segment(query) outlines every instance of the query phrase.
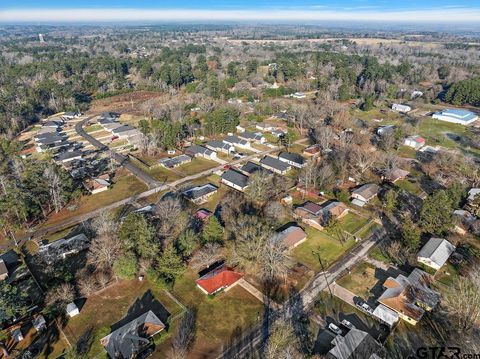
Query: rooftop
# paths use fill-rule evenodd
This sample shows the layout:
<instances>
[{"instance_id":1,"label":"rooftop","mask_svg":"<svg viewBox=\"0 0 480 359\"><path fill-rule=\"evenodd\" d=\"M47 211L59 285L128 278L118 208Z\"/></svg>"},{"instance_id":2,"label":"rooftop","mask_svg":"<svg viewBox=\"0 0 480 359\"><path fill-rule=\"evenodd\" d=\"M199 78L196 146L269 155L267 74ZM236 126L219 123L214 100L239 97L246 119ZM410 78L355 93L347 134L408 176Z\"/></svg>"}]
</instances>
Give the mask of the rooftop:
<instances>
[{"instance_id":1,"label":"rooftop","mask_svg":"<svg viewBox=\"0 0 480 359\"><path fill-rule=\"evenodd\" d=\"M469 121L474 119L479 116L474 113L470 111L462 109L446 109L435 113L435 115L439 115L447 117L461 121Z\"/></svg>"},{"instance_id":2,"label":"rooftop","mask_svg":"<svg viewBox=\"0 0 480 359\"><path fill-rule=\"evenodd\" d=\"M243 274L235 271L225 265L221 265L199 278L196 282L200 287L204 289L207 293L212 294L221 289L229 286L233 284L243 277Z\"/></svg>"},{"instance_id":3,"label":"rooftop","mask_svg":"<svg viewBox=\"0 0 480 359\"><path fill-rule=\"evenodd\" d=\"M455 246L445 239L432 237L422 248L418 253L418 257L427 258L439 266L443 266L450 256L455 250Z\"/></svg>"},{"instance_id":4,"label":"rooftop","mask_svg":"<svg viewBox=\"0 0 480 359\"><path fill-rule=\"evenodd\" d=\"M248 182L248 177L242 173L232 169L228 169L230 170L225 171L221 176L222 179L237 185L242 188L246 187Z\"/></svg>"},{"instance_id":5,"label":"rooftop","mask_svg":"<svg viewBox=\"0 0 480 359\"><path fill-rule=\"evenodd\" d=\"M290 168L290 166L284 162L281 161L275 158L268 156L264 156L260 161L261 164L275 169L279 171L284 172L288 171Z\"/></svg>"},{"instance_id":6,"label":"rooftop","mask_svg":"<svg viewBox=\"0 0 480 359\"><path fill-rule=\"evenodd\" d=\"M285 159L292 162L296 163L300 165L303 165L305 161L305 158L302 156L296 153L286 152L281 152L278 157L281 158Z\"/></svg>"}]
</instances>

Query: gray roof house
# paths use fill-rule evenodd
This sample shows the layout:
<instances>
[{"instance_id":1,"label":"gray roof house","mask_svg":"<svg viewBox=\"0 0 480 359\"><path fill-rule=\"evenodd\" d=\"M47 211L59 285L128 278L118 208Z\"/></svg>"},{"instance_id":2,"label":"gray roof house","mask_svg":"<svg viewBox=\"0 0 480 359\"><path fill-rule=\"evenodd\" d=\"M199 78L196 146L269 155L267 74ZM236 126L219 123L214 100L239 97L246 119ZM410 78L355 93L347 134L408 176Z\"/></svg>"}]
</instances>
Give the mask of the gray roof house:
<instances>
[{"instance_id":1,"label":"gray roof house","mask_svg":"<svg viewBox=\"0 0 480 359\"><path fill-rule=\"evenodd\" d=\"M248 176L247 176L240 172L232 169L228 169L228 170L224 172L221 176L221 183L238 190L243 192L248 185Z\"/></svg>"},{"instance_id":2,"label":"gray roof house","mask_svg":"<svg viewBox=\"0 0 480 359\"><path fill-rule=\"evenodd\" d=\"M212 184L209 183L204 185L191 188L183 192L183 195L193 202L197 204L204 203L209 197L217 192L218 188Z\"/></svg>"},{"instance_id":3,"label":"gray roof house","mask_svg":"<svg viewBox=\"0 0 480 359\"><path fill-rule=\"evenodd\" d=\"M104 347L111 359L135 358L139 354L150 344L149 338L162 331L165 327L164 323L150 310L149 311L114 331L100 340L101 343Z\"/></svg>"},{"instance_id":4,"label":"gray roof house","mask_svg":"<svg viewBox=\"0 0 480 359\"><path fill-rule=\"evenodd\" d=\"M56 156L55 160L58 164L58 162L64 163L72 161L77 159L81 159L83 155L83 153L82 151L78 151L74 150L76 151L67 151L61 152Z\"/></svg>"},{"instance_id":5,"label":"gray roof house","mask_svg":"<svg viewBox=\"0 0 480 359\"><path fill-rule=\"evenodd\" d=\"M371 183L369 184L365 184L361 186L353 191L352 192L351 198L353 198L352 203L361 207L362 207L368 202L376 196L380 190L380 188L377 184Z\"/></svg>"},{"instance_id":6,"label":"gray roof house","mask_svg":"<svg viewBox=\"0 0 480 359\"><path fill-rule=\"evenodd\" d=\"M273 171L274 172L282 175L288 172L291 168L291 166L287 163L279 160L279 159L268 156L264 156L260 161L260 163L263 167Z\"/></svg>"},{"instance_id":7,"label":"gray roof house","mask_svg":"<svg viewBox=\"0 0 480 359\"><path fill-rule=\"evenodd\" d=\"M230 145L242 148L250 148L250 144L248 141L238 138L240 137L234 136L225 136L227 137L223 138L223 142Z\"/></svg>"},{"instance_id":8,"label":"gray roof house","mask_svg":"<svg viewBox=\"0 0 480 359\"><path fill-rule=\"evenodd\" d=\"M386 354L384 349L381 344L376 341L371 335L364 331L355 328L351 328L346 335L337 335L332 341L333 348L327 353L326 358L331 359L353 359L360 358L364 359L385 358Z\"/></svg>"},{"instance_id":9,"label":"gray roof house","mask_svg":"<svg viewBox=\"0 0 480 359\"><path fill-rule=\"evenodd\" d=\"M169 158L165 158L160 160L159 163L163 166L167 168L174 168L189 162L191 162L192 158L188 156L183 154L175 157Z\"/></svg>"},{"instance_id":10,"label":"gray roof house","mask_svg":"<svg viewBox=\"0 0 480 359\"><path fill-rule=\"evenodd\" d=\"M235 147L232 145L228 143L226 143L222 141L213 140L206 143L205 146L213 151L218 151L229 154L235 151Z\"/></svg>"},{"instance_id":11,"label":"gray roof house","mask_svg":"<svg viewBox=\"0 0 480 359\"><path fill-rule=\"evenodd\" d=\"M46 263L52 263L56 262L60 258L64 259L69 255L77 253L85 249L89 246L90 240L85 236L86 235L82 233L67 239L63 238L47 244L39 246L38 255L42 256Z\"/></svg>"},{"instance_id":12,"label":"gray roof house","mask_svg":"<svg viewBox=\"0 0 480 359\"><path fill-rule=\"evenodd\" d=\"M242 139L246 140L250 142L257 142L262 143L266 142L266 140L262 133L257 132L257 133L252 132L248 131L246 131L244 132L239 134L238 137Z\"/></svg>"},{"instance_id":13,"label":"gray roof house","mask_svg":"<svg viewBox=\"0 0 480 359\"><path fill-rule=\"evenodd\" d=\"M432 237L422 248L419 252L417 256L417 261L426 265L436 270L440 269L446 262L450 256L455 250L455 246L445 239Z\"/></svg>"},{"instance_id":14,"label":"gray roof house","mask_svg":"<svg viewBox=\"0 0 480 359\"><path fill-rule=\"evenodd\" d=\"M304 157L296 153L286 152L281 152L278 157L279 160L287 163L292 166L299 168L300 168L304 167L307 163Z\"/></svg>"},{"instance_id":15,"label":"gray roof house","mask_svg":"<svg viewBox=\"0 0 480 359\"><path fill-rule=\"evenodd\" d=\"M216 152L213 151L203 146L197 145L192 145L185 150L185 154L186 154L192 157L203 157L209 159L215 159L216 157Z\"/></svg>"},{"instance_id":16,"label":"gray roof house","mask_svg":"<svg viewBox=\"0 0 480 359\"><path fill-rule=\"evenodd\" d=\"M241 167L240 170L249 174L252 174L259 171L264 171L268 173L272 173L271 171L264 168L258 164L250 161L249 161Z\"/></svg>"}]
</instances>

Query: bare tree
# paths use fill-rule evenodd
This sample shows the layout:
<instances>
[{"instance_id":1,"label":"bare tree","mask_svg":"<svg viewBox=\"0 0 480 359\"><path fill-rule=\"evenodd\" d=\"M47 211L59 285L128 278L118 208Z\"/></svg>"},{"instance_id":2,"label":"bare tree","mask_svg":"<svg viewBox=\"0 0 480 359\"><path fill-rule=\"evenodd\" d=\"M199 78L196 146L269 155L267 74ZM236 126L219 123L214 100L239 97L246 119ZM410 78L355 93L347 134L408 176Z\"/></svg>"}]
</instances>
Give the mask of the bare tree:
<instances>
[{"instance_id":1,"label":"bare tree","mask_svg":"<svg viewBox=\"0 0 480 359\"><path fill-rule=\"evenodd\" d=\"M222 258L222 253L220 245L217 243L208 243L195 253L190 262L191 267L196 270L202 269L207 267Z\"/></svg>"},{"instance_id":2,"label":"bare tree","mask_svg":"<svg viewBox=\"0 0 480 359\"><path fill-rule=\"evenodd\" d=\"M269 281L279 278L283 279L287 276L290 260L286 252L286 248L282 240L277 235L273 235L266 241L263 249L262 258L262 268L263 276L264 280Z\"/></svg>"},{"instance_id":3,"label":"bare tree","mask_svg":"<svg viewBox=\"0 0 480 359\"><path fill-rule=\"evenodd\" d=\"M115 261L120 255L122 251L122 243L116 235L103 235L97 237L93 239L89 249L88 256L90 263L94 264L97 268L102 269L110 269L113 265Z\"/></svg>"},{"instance_id":4,"label":"bare tree","mask_svg":"<svg viewBox=\"0 0 480 359\"><path fill-rule=\"evenodd\" d=\"M315 188L316 184L317 184L318 172L318 166L317 162L313 159L307 162L306 166L303 167L300 172L299 178L299 182L306 192L312 189ZM304 191L304 195L305 197L305 193Z\"/></svg>"},{"instance_id":5,"label":"bare tree","mask_svg":"<svg viewBox=\"0 0 480 359\"><path fill-rule=\"evenodd\" d=\"M62 192L62 183L60 178L53 166L49 166L44 170L44 175L47 180L51 200L56 213L60 211L63 205Z\"/></svg>"},{"instance_id":6,"label":"bare tree","mask_svg":"<svg viewBox=\"0 0 480 359\"><path fill-rule=\"evenodd\" d=\"M98 288L97 282L96 281L94 277L88 273L86 273L77 282L80 293L83 297L87 297L94 293Z\"/></svg>"},{"instance_id":7,"label":"bare tree","mask_svg":"<svg viewBox=\"0 0 480 359\"><path fill-rule=\"evenodd\" d=\"M172 359L181 359L186 358L189 351L195 339L196 323L196 309L192 308L188 308L185 312L179 325L179 328L174 338L172 346L172 350L169 357Z\"/></svg>"},{"instance_id":8,"label":"bare tree","mask_svg":"<svg viewBox=\"0 0 480 359\"><path fill-rule=\"evenodd\" d=\"M315 140L320 146L323 150L328 149L330 149L330 146L334 139L335 134L331 127L329 126L322 125L318 125L314 130L313 135Z\"/></svg>"},{"instance_id":9,"label":"bare tree","mask_svg":"<svg viewBox=\"0 0 480 359\"><path fill-rule=\"evenodd\" d=\"M293 328L289 323L282 319L275 322L269 335L265 351L265 355L266 359L299 359L303 357L298 349L299 347L298 339Z\"/></svg>"},{"instance_id":10,"label":"bare tree","mask_svg":"<svg viewBox=\"0 0 480 359\"><path fill-rule=\"evenodd\" d=\"M64 283L50 290L47 294L46 301L47 305L53 305L51 304L59 305L63 305L72 302L74 298L75 293L73 285L69 283Z\"/></svg>"},{"instance_id":11,"label":"bare tree","mask_svg":"<svg viewBox=\"0 0 480 359\"><path fill-rule=\"evenodd\" d=\"M116 222L112 213L105 210L103 211L97 216L93 219L92 223L92 227L96 234L96 235L100 236L109 235L117 233L118 229L118 225Z\"/></svg>"}]
</instances>

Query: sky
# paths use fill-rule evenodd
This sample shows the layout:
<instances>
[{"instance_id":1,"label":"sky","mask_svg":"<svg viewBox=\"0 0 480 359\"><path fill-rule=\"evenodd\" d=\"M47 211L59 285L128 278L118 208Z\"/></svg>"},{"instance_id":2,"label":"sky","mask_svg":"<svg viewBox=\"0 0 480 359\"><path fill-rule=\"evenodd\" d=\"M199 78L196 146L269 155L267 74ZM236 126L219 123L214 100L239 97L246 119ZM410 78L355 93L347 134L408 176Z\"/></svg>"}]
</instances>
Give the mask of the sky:
<instances>
[{"instance_id":1,"label":"sky","mask_svg":"<svg viewBox=\"0 0 480 359\"><path fill-rule=\"evenodd\" d=\"M0 22L7 23L36 22L109 22L141 21L152 22L197 21L208 22L223 21L313 22L320 21L402 22L449 23L480 23L480 0L405 0L401 1L383 0L266 0L201 0L80 0L0 0Z\"/></svg>"}]
</instances>

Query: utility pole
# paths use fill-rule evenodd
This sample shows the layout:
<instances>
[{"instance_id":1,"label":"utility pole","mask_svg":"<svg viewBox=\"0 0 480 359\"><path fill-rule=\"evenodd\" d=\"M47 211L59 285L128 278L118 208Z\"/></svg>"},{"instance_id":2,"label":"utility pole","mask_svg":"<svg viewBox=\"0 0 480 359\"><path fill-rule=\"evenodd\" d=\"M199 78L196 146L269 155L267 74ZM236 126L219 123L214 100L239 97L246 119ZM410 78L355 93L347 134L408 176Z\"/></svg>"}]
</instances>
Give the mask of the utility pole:
<instances>
[{"instance_id":1,"label":"utility pole","mask_svg":"<svg viewBox=\"0 0 480 359\"><path fill-rule=\"evenodd\" d=\"M325 270L323 263L321 259L320 252L319 250L312 250L312 254L316 256L318 260L325 278L326 283L330 294L330 297L333 298L333 294L331 290L327 276Z\"/></svg>"}]
</instances>

